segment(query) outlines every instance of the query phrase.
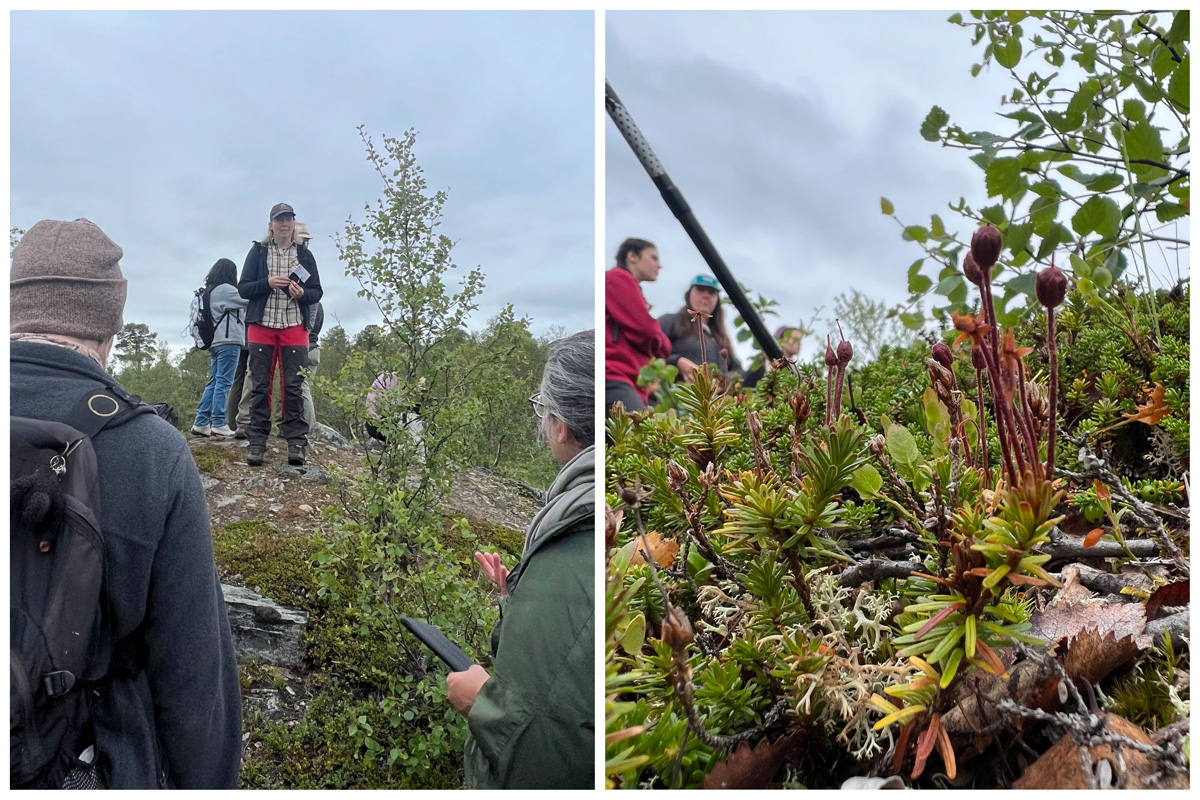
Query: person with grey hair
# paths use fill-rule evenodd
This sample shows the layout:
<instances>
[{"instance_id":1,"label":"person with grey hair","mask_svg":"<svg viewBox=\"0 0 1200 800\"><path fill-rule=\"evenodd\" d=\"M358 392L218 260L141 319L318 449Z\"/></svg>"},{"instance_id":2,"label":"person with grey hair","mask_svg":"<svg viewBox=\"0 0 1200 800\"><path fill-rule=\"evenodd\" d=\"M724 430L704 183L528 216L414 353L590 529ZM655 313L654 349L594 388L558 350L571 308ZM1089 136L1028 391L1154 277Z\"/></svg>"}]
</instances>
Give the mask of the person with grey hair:
<instances>
[{"instance_id":1,"label":"person with grey hair","mask_svg":"<svg viewBox=\"0 0 1200 800\"><path fill-rule=\"evenodd\" d=\"M486 575L499 587L501 619L493 638L494 663L491 673L478 665L446 676L449 699L458 711L468 716L469 733L464 760L466 788L591 788L594 778L594 651L595 583L594 577L595 447L595 332L589 329L551 344L539 392L529 399L540 424L541 436L557 460L564 465L546 493L547 503L529 525L520 562L510 574L496 553L475 553Z\"/></svg>"},{"instance_id":2,"label":"person with grey hair","mask_svg":"<svg viewBox=\"0 0 1200 800\"><path fill-rule=\"evenodd\" d=\"M95 223L79 218L71 222L43 220L30 228L13 251L10 284L10 397L15 441L18 419L75 424L84 408L108 420L92 427L93 474L97 475L96 528L100 535L103 582L97 614L103 622L85 669L27 677L13 648L13 729L10 733L12 759L46 751L69 773L55 788L236 788L241 756L241 694L230 627L214 560L210 520L200 476L183 436L167 422L138 404L106 370L107 359L122 323L128 285L118 264L124 253ZM69 701L85 706L88 714L57 733L65 750L45 739L19 746L18 733ZM73 461L69 450L57 468L52 460L42 473L62 469L51 497L70 491L70 477L88 474L89 461ZM46 558L63 558L72 538L65 536L41 543ZM60 606L86 590L77 560L70 591L54 597ZM17 588L33 578L19 573L16 558L10 566L10 602L16 607ZM24 689L28 718L18 710L18 673ZM26 783L10 775L12 785Z\"/></svg>"}]
</instances>

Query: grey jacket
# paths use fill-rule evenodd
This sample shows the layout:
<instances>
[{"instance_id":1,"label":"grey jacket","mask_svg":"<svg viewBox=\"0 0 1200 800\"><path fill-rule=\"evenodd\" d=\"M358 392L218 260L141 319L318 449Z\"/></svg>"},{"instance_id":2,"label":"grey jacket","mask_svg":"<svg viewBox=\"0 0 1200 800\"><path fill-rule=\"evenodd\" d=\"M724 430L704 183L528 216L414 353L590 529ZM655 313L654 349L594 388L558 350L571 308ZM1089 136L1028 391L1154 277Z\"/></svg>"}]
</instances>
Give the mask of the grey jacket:
<instances>
[{"instance_id":1,"label":"grey jacket","mask_svg":"<svg viewBox=\"0 0 1200 800\"><path fill-rule=\"evenodd\" d=\"M217 323L211 347L231 344L245 347L246 339L246 311L249 301L241 297L236 286L232 284L222 284L213 288L210 297L210 310L213 321Z\"/></svg>"},{"instance_id":2,"label":"grey jacket","mask_svg":"<svg viewBox=\"0 0 1200 800\"><path fill-rule=\"evenodd\" d=\"M107 788L236 788L241 752L241 694L228 619L214 563L209 516L199 474L182 435L160 417L144 413L115 428L101 431L93 440L98 462L109 604L118 639L136 642L141 653L127 673L104 684L93 705L98 763ZM85 355L43 343L12 342L10 348L10 398L12 415L49 420L65 419L84 392L115 381Z\"/></svg>"}]
</instances>

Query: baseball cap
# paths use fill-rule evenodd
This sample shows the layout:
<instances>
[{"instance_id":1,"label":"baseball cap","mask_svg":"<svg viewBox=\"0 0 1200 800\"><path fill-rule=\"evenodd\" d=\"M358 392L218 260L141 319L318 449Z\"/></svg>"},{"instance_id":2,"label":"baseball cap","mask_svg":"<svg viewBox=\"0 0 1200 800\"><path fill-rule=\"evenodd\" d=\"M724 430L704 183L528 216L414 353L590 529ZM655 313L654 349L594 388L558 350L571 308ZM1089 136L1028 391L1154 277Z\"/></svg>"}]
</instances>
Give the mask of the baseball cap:
<instances>
[{"instance_id":1,"label":"baseball cap","mask_svg":"<svg viewBox=\"0 0 1200 800\"><path fill-rule=\"evenodd\" d=\"M270 214L270 220L274 220L281 215L288 214L295 216L294 208L286 203L279 203L272 207Z\"/></svg>"},{"instance_id":2,"label":"baseball cap","mask_svg":"<svg viewBox=\"0 0 1200 800\"><path fill-rule=\"evenodd\" d=\"M716 278L709 275L699 274L693 280L689 286L700 286L714 289L715 290L720 291L720 285Z\"/></svg>"}]
</instances>

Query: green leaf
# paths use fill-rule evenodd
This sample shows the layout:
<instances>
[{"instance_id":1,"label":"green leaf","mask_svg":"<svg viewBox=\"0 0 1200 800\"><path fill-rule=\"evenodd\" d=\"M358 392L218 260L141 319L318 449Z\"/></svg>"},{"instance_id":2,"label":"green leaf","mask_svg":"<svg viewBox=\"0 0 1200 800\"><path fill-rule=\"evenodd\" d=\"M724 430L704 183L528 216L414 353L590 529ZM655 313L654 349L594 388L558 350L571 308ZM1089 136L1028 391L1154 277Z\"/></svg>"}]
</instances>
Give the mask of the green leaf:
<instances>
[{"instance_id":1,"label":"green leaf","mask_svg":"<svg viewBox=\"0 0 1200 800\"><path fill-rule=\"evenodd\" d=\"M1170 202L1161 202L1155 208L1156 216L1159 222L1168 222L1186 216L1188 212L1187 208L1182 205Z\"/></svg>"},{"instance_id":2,"label":"green leaf","mask_svg":"<svg viewBox=\"0 0 1200 800\"><path fill-rule=\"evenodd\" d=\"M1097 175L1082 176L1084 185L1091 191L1100 193L1107 192L1124 184L1124 177L1116 172L1110 172Z\"/></svg>"},{"instance_id":3,"label":"green leaf","mask_svg":"<svg viewBox=\"0 0 1200 800\"><path fill-rule=\"evenodd\" d=\"M944 110L937 106L934 106L929 113L923 122L920 128L920 134L926 140L932 142L940 140L940 131L949 122L949 116Z\"/></svg>"},{"instance_id":4,"label":"green leaf","mask_svg":"<svg viewBox=\"0 0 1200 800\"><path fill-rule=\"evenodd\" d=\"M850 485L864 499L878 496L883 483L880 473L871 464L864 464L851 474Z\"/></svg>"},{"instance_id":5,"label":"green leaf","mask_svg":"<svg viewBox=\"0 0 1200 800\"><path fill-rule=\"evenodd\" d=\"M1054 47L1049 50L1046 55L1047 62L1056 67L1060 67L1065 63L1065 58L1060 47Z\"/></svg>"},{"instance_id":6,"label":"green leaf","mask_svg":"<svg viewBox=\"0 0 1200 800\"><path fill-rule=\"evenodd\" d=\"M1031 271L1008 280L1004 285L1008 291L1013 294L1023 294L1029 297L1033 297L1035 292L1036 276L1037 275Z\"/></svg>"},{"instance_id":7,"label":"green leaf","mask_svg":"<svg viewBox=\"0 0 1200 800\"><path fill-rule=\"evenodd\" d=\"M907 330L918 330L924 325L924 315L919 312L904 312L899 315L900 320Z\"/></svg>"},{"instance_id":8,"label":"green leaf","mask_svg":"<svg viewBox=\"0 0 1200 800\"><path fill-rule=\"evenodd\" d=\"M993 54L998 64L1007 69L1014 69L1020 61L1022 53L1022 49L1020 39L1014 36L997 42L993 49Z\"/></svg>"},{"instance_id":9,"label":"green leaf","mask_svg":"<svg viewBox=\"0 0 1200 800\"><path fill-rule=\"evenodd\" d=\"M934 279L919 272L910 272L908 275L908 294L925 294L934 284Z\"/></svg>"},{"instance_id":10,"label":"green leaf","mask_svg":"<svg viewBox=\"0 0 1200 800\"><path fill-rule=\"evenodd\" d=\"M643 613L639 613L628 622L620 641L622 649L629 655L637 655L641 652L646 631L646 621Z\"/></svg>"},{"instance_id":11,"label":"green leaf","mask_svg":"<svg viewBox=\"0 0 1200 800\"><path fill-rule=\"evenodd\" d=\"M1023 108L1016 111L1001 115L1003 117L1030 124L1038 123L1042 121L1040 117L1027 109Z\"/></svg>"},{"instance_id":12,"label":"green leaf","mask_svg":"<svg viewBox=\"0 0 1200 800\"><path fill-rule=\"evenodd\" d=\"M955 272L955 274L947 277L940 281L935 291L936 294L940 294L948 297L961 286L965 286L965 278L961 273Z\"/></svg>"},{"instance_id":13,"label":"green leaf","mask_svg":"<svg viewBox=\"0 0 1200 800\"><path fill-rule=\"evenodd\" d=\"M1168 85L1167 94L1168 98L1175 107L1186 114L1190 111L1190 55L1184 57L1179 66L1171 77Z\"/></svg>"},{"instance_id":14,"label":"green leaf","mask_svg":"<svg viewBox=\"0 0 1200 800\"><path fill-rule=\"evenodd\" d=\"M1125 133L1125 143L1128 157L1131 161L1135 159L1147 159L1157 161L1163 161L1163 145L1159 130L1151 125L1149 121L1144 120ZM1156 170L1160 172L1162 170L1151 165L1130 163L1130 171L1142 178L1148 173Z\"/></svg>"},{"instance_id":15,"label":"green leaf","mask_svg":"<svg viewBox=\"0 0 1200 800\"><path fill-rule=\"evenodd\" d=\"M1176 12L1171 27L1166 35L1167 41L1177 48L1182 43L1190 41L1190 13L1187 9Z\"/></svg>"},{"instance_id":16,"label":"green leaf","mask_svg":"<svg viewBox=\"0 0 1200 800\"><path fill-rule=\"evenodd\" d=\"M1059 202L1057 196L1051 197L1043 196L1035 199L1030 206L1029 215L1035 234L1044 235L1045 231L1055 222L1059 208Z\"/></svg>"},{"instance_id":17,"label":"green leaf","mask_svg":"<svg viewBox=\"0 0 1200 800\"><path fill-rule=\"evenodd\" d=\"M1086 278L1090 278L1092 273L1093 267L1081 257L1074 253L1071 253L1069 258L1071 267L1073 272L1077 277Z\"/></svg>"},{"instance_id":18,"label":"green leaf","mask_svg":"<svg viewBox=\"0 0 1200 800\"><path fill-rule=\"evenodd\" d=\"M1076 213L1072 218L1071 225L1074 232L1082 236L1095 232L1106 239L1115 236L1119 229L1121 221L1121 212L1115 201L1108 197L1092 196Z\"/></svg>"},{"instance_id":19,"label":"green leaf","mask_svg":"<svg viewBox=\"0 0 1200 800\"><path fill-rule=\"evenodd\" d=\"M961 13L955 13L948 18L947 22L954 24L963 24L963 18Z\"/></svg>"},{"instance_id":20,"label":"green leaf","mask_svg":"<svg viewBox=\"0 0 1200 800\"><path fill-rule=\"evenodd\" d=\"M945 230L944 223L938 215L934 214L931 218L930 234L932 238L941 238L945 236Z\"/></svg>"},{"instance_id":21,"label":"green leaf","mask_svg":"<svg viewBox=\"0 0 1200 800\"><path fill-rule=\"evenodd\" d=\"M1102 292L1106 291L1111 287L1113 278L1109 270L1105 266L1100 266L1095 269L1092 274L1091 279L1098 290Z\"/></svg>"},{"instance_id":22,"label":"green leaf","mask_svg":"<svg viewBox=\"0 0 1200 800\"><path fill-rule=\"evenodd\" d=\"M1019 161L1015 158L1004 157L993 160L986 170L986 187L989 198L999 195L1006 199L1013 199L1023 188L1023 181Z\"/></svg>"},{"instance_id":23,"label":"green leaf","mask_svg":"<svg viewBox=\"0 0 1200 800\"><path fill-rule=\"evenodd\" d=\"M882 213L889 216L894 213L894 205L885 197L881 197L880 205Z\"/></svg>"},{"instance_id":24,"label":"green leaf","mask_svg":"<svg viewBox=\"0 0 1200 800\"><path fill-rule=\"evenodd\" d=\"M998 227L1007 225L1007 216L1002 206L998 204L980 210L980 215L985 221L989 222Z\"/></svg>"},{"instance_id":25,"label":"green leaf","mask_svg":"<svg viewBox=\"0 0 1200 800\"><path fill-rule=\"evenodd\" d=\"M1010 225L1004 233L1003 243L1011 252L1015 256L1021 254L1028 244L1035 227L1031 221L1023 224L1016 224ZM1045 198L1037 198L1041 200Z\"/></svg>"},{"instance_id":26,"label":"green leaf","mask_svg":"<svg viewBox=\"0 0 1200 800\"><path fill-rule=\"evenodd\" d=\"M1123 106L1123 113L1126 119L1131 122L1140 122L1146 118L1145 114L1146 110L1145 105L1142 101L1130 98L1124 101Z\"/></svg>"},{"instance_id":27,"label":"green leaf","mask_svg":"<svg viewBox=\"0 0 1200 800\"><path fill-rule=\"evenodd\" d=\"M1069 243L1073 241L1071 233L1065 226L1060 223L1056 223L1042 234L1042 242L1039 248L1036 256L1039 260L1047 257L1063 243Z\"/></svg>"},{"instance_id":28,"label":"green leaf","mask_svg":"<svg viewBox=\"0 0 1200 800\"><path fill-rule=\"evenodd\" d=\"M902 464L911 465L920 464L923 460L914 437L906 428L897 424L888 428L886 436L886 448L889 455L896 461Z\"/></svg>"},{"instance_id":29,"label":"green leaf","mask_svg":"<svg viewBox=\"0 0 1200 800\"><path fill-rule=\"evenodd\" d=\"M914 225L905 227L902 234L902 238L907 241L916 241L922 243L926 242L928 237L928 233L924 227Z\"/></svg>"}]
</instances>

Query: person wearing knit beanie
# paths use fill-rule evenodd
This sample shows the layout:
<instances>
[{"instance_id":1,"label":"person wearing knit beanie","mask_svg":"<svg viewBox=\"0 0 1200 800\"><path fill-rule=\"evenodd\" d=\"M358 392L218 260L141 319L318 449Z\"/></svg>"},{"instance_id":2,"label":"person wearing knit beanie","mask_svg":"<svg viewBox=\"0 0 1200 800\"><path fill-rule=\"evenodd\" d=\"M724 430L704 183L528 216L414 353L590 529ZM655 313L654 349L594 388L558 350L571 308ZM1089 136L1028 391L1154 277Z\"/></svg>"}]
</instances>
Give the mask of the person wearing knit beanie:
<instances>
[{"instance_id":1,"label":"person wearing knit beanie","mask_svg":"<svg viewBox=\"0 0 1200 800\"><path fill-rule=\"evenodd\" d=\"M122 329L127 286L119 265L124 252L97 225L83 218L70 221L42 220L27 231L13 251L10 284L10 333L54 334L104 344Z\"/></svg>"}]
</instances>

